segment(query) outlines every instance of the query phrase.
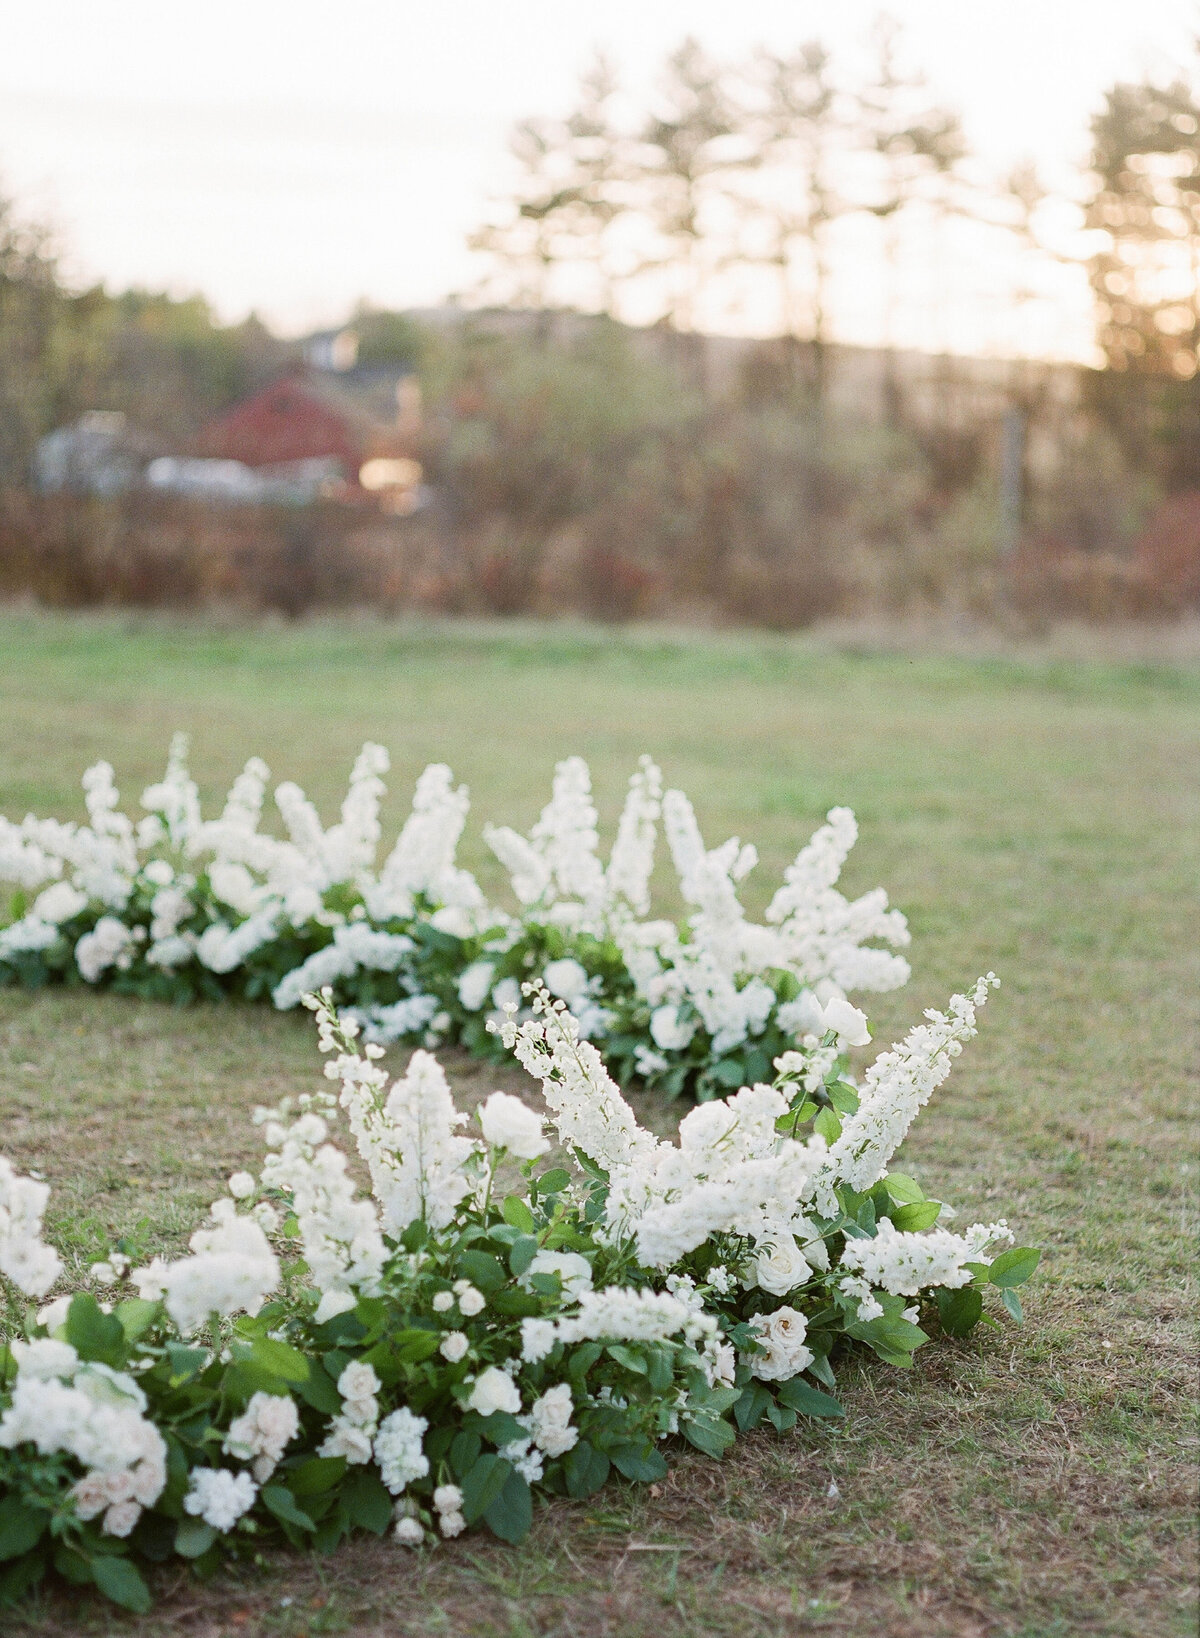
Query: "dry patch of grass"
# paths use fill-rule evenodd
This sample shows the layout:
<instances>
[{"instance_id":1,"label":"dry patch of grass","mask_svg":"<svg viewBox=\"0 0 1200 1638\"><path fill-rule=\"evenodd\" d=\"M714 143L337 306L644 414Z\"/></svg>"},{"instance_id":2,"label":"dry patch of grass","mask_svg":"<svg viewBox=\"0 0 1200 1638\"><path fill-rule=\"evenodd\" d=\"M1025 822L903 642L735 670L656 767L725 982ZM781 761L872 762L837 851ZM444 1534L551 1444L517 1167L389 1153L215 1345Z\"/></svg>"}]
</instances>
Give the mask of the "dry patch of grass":
<instances>
[{"instance_id":1,"label":"dry patch of grass","mask_svg":"<svg viewBox=\"0 0 1200 1638\"><path fill-rule=\"evenodd\" d=\"M850 886L885 882L914 923L914 983L875 1008L885 1040L976 972L995 967L1006 980L955 1075L913 1134L906 1162L968 1214L1006 1215L1047 1255L1026 1296L1027 1326L926 1349L911 1375L873 1366L846 1368L847 1423L743 1439L722 1465L681 1450L666 1481L649 1489L614 1484L587 1503L547 1507L520 1551L476 1535L420 1556L370 1541L328 1558L236 1567L208 1586L170 1574L156 1615L136 1623L59 1592L8 1622L13 1632L174 1636L463 1634L475 1638L648 1638L826 1633L845 1638L1169 1638L1195 1632L1195 1125L1200 953L1195 935L1199 851L1200 685L1194 672L844 654L795 646L399 633L378 627L249 632L49 620L0 629L0 811L78 812L77 775L88 760L109 756L130 793L156 770L173 727L194 732L197 771L210 795L254 751L330 803L363 736L390 744L406 785L424 758L451 759L485 811L526 823L543 799L553 758L575 749L591 756L608 816L639 750L651 748L694 798L712 841L734 830L761 845L760 893L831 802L850 801L864 825ZM53 1182L56 1234L81 1258L116 1231L177 1248L229 1171L255 1157L252 1107L312 1084L317 1060L305 1020L242 1006L174 1010L74 992L0 995L0 1149ZM459 1058L450 1065L463 1103L519 1079Z\"/></svg>"}]
</instances>

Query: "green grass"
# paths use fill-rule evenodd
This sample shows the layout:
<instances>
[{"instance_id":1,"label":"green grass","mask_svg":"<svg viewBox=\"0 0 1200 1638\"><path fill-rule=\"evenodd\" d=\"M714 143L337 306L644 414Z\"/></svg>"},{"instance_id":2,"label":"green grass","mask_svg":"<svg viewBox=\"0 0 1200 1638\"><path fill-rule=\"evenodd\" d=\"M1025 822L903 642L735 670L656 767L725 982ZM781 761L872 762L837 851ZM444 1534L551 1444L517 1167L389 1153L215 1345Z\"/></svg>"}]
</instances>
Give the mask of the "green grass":
<instances>
[{"instance_id":1,"label":"green grass","mask_svg":"<svg viewBox=\"0 0 1200 1638\"><path fill-rule=\"evenodd\" d=\"M1157 667L838 652L803 642L337 624L251 629L11 615L0 620L0 812L82 815L77 778L88 761L108 757L131 805L178 727L192 734L194 769L210 802L252 752L332 809L361 739L378 738L393 752L391 831L426 760L448 760L476 797L466 862L481 866L480 815L527 825L545 798L556 757L586 754L610 825L637 753L649 749L695 801L710 845L735 832L759 845L757 904L830 804L853 804L863 829L847 888L884 884L913 924L913 983L871 1008L884 1041L988 967L1005 980L953 1078L915 1129L905 1163L969 1214L1006 1215L1046 1257L1025 1297L1027 1326L925 1350L912 1374L865 1366L847 1381L847 1425L745 1439L722 1465L681 1452L668 1480L651 1490L611 1487L588 1503L547 1508L519 1552L475 1535L419 1559L376 1543L199 1585L174 1577L143 1633L582 1635L607 1638L693 1633L1047 1637L1194 1633L1194 1369L1197 1025L1200 1020L1200 671ZM303 1019L237 1006L177 1011L103 996L0 994L1 1149L54 1184L55 1233L82 1252L143 1220L149 1241L179 1244L226 1173L254 1154L249 1108L311 1083L317 1059ZM23 1633L101 1632L127 1624L57 1594L10 1625ZM455 1063L465 1099L496 1084L495 1072Z\"/></svg>"}]
</instances>

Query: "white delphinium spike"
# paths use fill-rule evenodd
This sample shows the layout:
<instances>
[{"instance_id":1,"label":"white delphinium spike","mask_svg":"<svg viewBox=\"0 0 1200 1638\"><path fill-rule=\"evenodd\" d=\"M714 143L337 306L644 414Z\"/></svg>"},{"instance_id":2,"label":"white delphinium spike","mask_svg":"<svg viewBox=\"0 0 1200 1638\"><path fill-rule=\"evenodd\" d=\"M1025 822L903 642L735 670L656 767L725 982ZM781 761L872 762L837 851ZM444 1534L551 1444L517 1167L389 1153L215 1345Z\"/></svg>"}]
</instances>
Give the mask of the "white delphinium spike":
<instances>
[{"instance_id":1,"label":"white delphinium spike","mask_svg":"<svg viewBox=\"0 0 1200 1638\"><path fill-rule=\"evenodd\" d=\"M387 1089L387 1075L377 1062L381 1049L369 1044L361 1057L353 1044L359 1025L334 1010L330 991L304 997L304 1004L315 1012L321 1050L336 1054L326 1066L327 1077L341 1081L340 1100L358 1148L370 1174L373 1192L388 1232L398 1232L420 1217L434 1230L444 1229L452 1220L458 1203L471 1191L482 1153L479 1144L456 1133L467 1118L456 1109L446 1077L436 1059L426 1051L413 1052L406 1074Z\"/></svg>"},{"instance_id":2,"label":"white delphinium spike","mask_svg":"<svg viewBox=\"0 0 1200 1638\"><path fill-rule=\"evenodd\" d=\"M214 855L224 863L251 864L263 868L267 861L262 855L261 844L268 843L279 846L272 838L258 837L258 831L270 770L260 758L253 757L248 760L230 788L220 818L200 824L186 850L192 856L207 853Z\"/></svg>"},{"instance_id":3,"label":"white delphinium spike","mask_svg":"<svg viewBox=\"0 0 1200 1638\"><path fill-rule=\"evenodd\" d=\"M150 817L139 826L139 840L143 846L151 846L163 839L173 848L183 848L199 830L201 821L198 789L187 768L188 736L177 732L172 738L164 778L144 790L140 801Z\"/></svg>"},{"instance_id":4,"label":"white delphinium spike","mask_svg":"<svg viewBox=\"0 0 1200 1638\"><path fill-rule=\"evenodd\" d=\"M282 1109L267 1117L266 1134L274 1152L268 1154L261 1173L264 1186L283 1190L290 1196L302 1243L304 1258L321 1299L316 1315L317 1324L352 1304L357 1296L375 1294L387 1256L374 1203L359 1197L355 1184L347 1174L347 1157L326 1140L327 1128L324 1118L310 1109L291 1122Z\"/></svg>"},{"instance_id":5,"label":"white delphinium spike","mask_svg":"<svg viewBox=\"0 0 1200 1638\"><path fill-rule=\"evenodd\" d=\"M563 1144L580 1150L606 1171L648 1162L658 1150L658 1141L639 1125L633 1111L610 1076L597 1049L579 1036L578 1023L562 1001L553 1001L542 984L525 985L535 1015L518 1025L511 1013L496 1032L526 1070L541 1082L546 1103Z\"/></svg>"},{"instance_id":6,"label":"white delphinium spike","mask_svg":"<svg viewBox=\"0 0 1200 1638\"><path fill-rule=\"evenodd\" d=\"M531 831L531 840L548 867L560 896L593 906L603 895L603 870L598 857L598 816L592 800L590 771L584 759L573 755L556 764L551 798Z\"/></svg>"},{"instance_id":7,"label":"white delphinium spike","mask_svg":"<svg viewBox=\"0 0 1200 1638\"><path fill-rule=\"evenodd\" d=\"M679 790L668 790L663 799L662 809L665 832L679 878L681 892L688 903L692 904L713 928L732 928L743 920L744 913L735 886L752 868L758 857L752 846L742 847L737 839L731 839L718 849L707 851L690 800Z\"/></svg>"},{"instance_id":8,"label":"white delphinium spike","mask_svg":"<svg viewBox=\"0 0 1200 1638\"><path fill-rule=\"evenodd\" d=\"M865 1073L860 1091L858 1110L845 1118L841 1133L829 1151L826 1176L827 1186L841 1180L860 1192L868 1190L879 1180L906 1135L915 1116L949 1074L963 1043L975 1036L976 1011L986 1003L990 989L1000 982L991 972L978 980L970 995L952 995L948 1015L929 1008L925 1015L928 1022L914 1027L902 1043L881 1054Z\"/></svg>"},{"instance_id":9,"label":"white delphinium spike","mask_svg":"<svg viewBox=\"0 0 1200 1638\"><path fill-rule=\"evenodd\" d=\"M1005 1222L973 1225L961 1236L940 1228L919 1232L898 1231L888 1218L880 1220L874 1237L847 1240L840 1260L841 1266L860 1275L870 1285L896 1295L915 1296L928 1287L939 1286L953 1289L969 1284L974 1276L968 1263L990 1262L985 1249L999 1241L1011 1241L1013 1237Z\"/></svg>"},{"instance_id":10,"label":"white delphinium spike","mask_svg":"<svg viewBox=\"0 0 1200 1638\"><path fill-rule=\"evenodd\" d=\"M531 906L537 903L546 895L551 882L551 870L529 841L510 827L485 824L483 834L485 843L509 873L514 893L522 905Z\"/></svg>"},{"instance_id":11,"label":"white delphinium spike","mask_svg":"<svg viewBox=\"0 0 1200 1638\"><path fill-rule=\"evenodd\" d=\"M301 787L293 781L285 781L278 786L275 793L275 801L293 844L307 862L323 867L325 833L315 806L307 797Z\"/></svg>"},{"instance_id":12,"label":"white delphinium spike","mask_svg":"<svg viewBox=\"0 0 1200 1638\"><path fill-rule=\"evenodd\" d=\"M782 922L797 909L809 903L817 893L833 887L858 837L857 821L853 810L847 807L835 807L828 812L825 824L818 829L785 871L784 884L775 894L766 913L766 921L773 923Z\"/></svg>"},{"instance_id":13,"label":"white delphinium spike","mask_svg":"<svg viewBox=\"0 0 1200 1638\"><path fill-rule=\"evenodd\" d=\"M413 941L405 935L378 931L363 921L347 923L335 929L332 943L315 952L300 965L285 975L272 992L273 1004L280 1010L286 1010L299 1004L305 994L316 992L339 979L351 977L361 969L396 972L415 948Z\"/></svg>"},{"instance_id":14,"label":"white delphinium spike","mask_svg":"<svg viewBox=\"0 0 1200 1638\"><path fill-rule=\"evenodd\" d=\"M36 838L36 822L30 816L20 826L0 816L0 882L8 882L28 892L61 876L63 865L61 852L44 847Z\"/></svg>"},{"instance_id":15,"label":"white delphinium spike","mask_svg":"<svg viewBox=\"0 0 1200 1638\"><path fill-rule=\"evenodd\" d=\"M368 912L379 919L409 915L418 894L435 905L483 906L483 897L472 874L455 866L456 851L470 807L468 787L454 787L452 770L445 764L430 764L418 778L410 814L375 883L365 890Z\"/></svg>"},{"instance_id":16,"label":"white delphinium spike","mask_svg":"<svg viewBox=\"0 0 1200 1638\"><path fill-rule=\"evenodd\" d=\"M389 754L382 745L369 741L364 743L352 768L348 791L342 805L340 822L331 827L324 837L323 858L331 882L350 880L373 865L380 836L379 805L387 790L382 777L390 768Z\"/></svg>"},{"instance_id":17,"label":"white delphinium spike","mask_svg":"<svg viewBox=\"0 0 1200 1638\"><path fill-rule=\"evenodd\" d=\"M636 915L646 917L650 908L650 882L653 870L657 826L662 807L662 772L647 754L639 758L639 767L631 777L616 836L605 875L605 891L609 907L626 906Z\"/></svg>"}]
</instances>

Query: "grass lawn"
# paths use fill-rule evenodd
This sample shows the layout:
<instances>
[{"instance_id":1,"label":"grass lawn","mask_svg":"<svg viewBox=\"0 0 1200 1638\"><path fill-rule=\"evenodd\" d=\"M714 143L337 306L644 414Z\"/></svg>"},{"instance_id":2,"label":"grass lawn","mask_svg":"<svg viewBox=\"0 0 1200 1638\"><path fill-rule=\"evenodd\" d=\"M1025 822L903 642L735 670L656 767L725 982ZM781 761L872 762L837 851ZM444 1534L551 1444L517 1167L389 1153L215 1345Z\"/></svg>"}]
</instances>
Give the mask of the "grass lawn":
<instances>
[{"instance_id":1,"label":"grass lawn","mask_svg":"<svg viewBox=\"0 0 1200 1638\"><path fill-rule=\"evenodd\" d=\"M476 797L466 861L481 867L480 815L526 825L546 798L554 759L578 750L591 760L603 816L611 822L638 752L649 749L694 800L710 846L735 831L760 847L756 908L830 804L853 804L863 832L845 879L854 891L882 882L913 925L912 984L871 1008L884 1042L988 967L1004 979L974 1041L906 1146L905 1165L971 1217L1005 1215L1045 1259L1025 1298L1027 1325L926 1348L908 1375L874 1363L845 1375L846 1425L746 1437L723 1464L680 1451L666 1482L543 1509L520 1551L476 1533L421 1557L373 1540L320 1562L297 1558L202 1585L173 1573L156 1616L137 1624L58 1593L6 1623L11 1633L354 1634L586 1635L590 1638L821 1633L857 1638L1194 1634L1195 1242L1198 1170L1194 1126L1200 986L1200 670L840 653L802 642L332 624L258 630L8 614L0 618L0 812L82 817L78 774L98 756L111 760L131 809L177 727L191 733L194 770L210 803L252 752L331 809L361 740L377 738L393 753L388 838L426 760L448 760ZM312 1085L318 1060L305 1018L233 1005L180 1011L116 998L0 992L0 1150L53 1183L53 1236L83 1252L145 1218L152 1238L178 1248L233 1165L253 1158L252 1105ZM464 1101L498 1083L495 1072L455 1063Z\"/></svg>"}]
</instances>

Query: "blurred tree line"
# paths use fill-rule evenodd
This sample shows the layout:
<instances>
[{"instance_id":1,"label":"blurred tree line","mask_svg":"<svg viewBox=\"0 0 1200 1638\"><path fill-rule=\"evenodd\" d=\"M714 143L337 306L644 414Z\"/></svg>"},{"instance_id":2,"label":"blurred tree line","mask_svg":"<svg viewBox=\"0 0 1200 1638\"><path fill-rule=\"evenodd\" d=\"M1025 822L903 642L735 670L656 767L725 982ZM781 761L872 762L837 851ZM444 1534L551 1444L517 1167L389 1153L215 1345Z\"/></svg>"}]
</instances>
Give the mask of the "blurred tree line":
<instances>
[{"instance_id":1,"label":"blurred tree line","mask_svg":"<svg viewBox=\"0 0 1200 1638\"><path fill-rule=\"evenodd\" d=\"M1131 545L1162 496L1200 490L1200 103L1196 79L1113 85L1099 101L1067 250L1057 202L1026 165L1005 178L983 174L957 116L905 67L896 25L883 19L867 66L848 77L819 41L727 68L688 40L671 56L649 107L628 98L609 63L595 62L565 119L524 121L513 134L514 184L473 239L490 270L479 294L493 309L422 330L408 316L360 306L352 316L362 368L417 368L427 404L423 456L435 503L421 523L420 588L388 592L446 609L512 612L572 608L604 618L693 612L790 627L835 611L956 605L984 609L1012 597L1086 612L1147 612L1200 601L1200 546L1166 589L1159 568L1130 559ZM49 237L0 200L0 486L22 484L37 437L89 408L115 409L178 448L208 419L302 356L255 319L222 326L202 298L67 287ZM915 234L936 259L948 224L968 222L1034 267L1073 259L1090 281L1102 370L1075 371L1018 359L994 367L986 412L968 361L942 354L916 375L898 347L901 261ZM879 412L867 414L848 384L864 360L838 341L834 323L848 226L874 258L887 309L871 387ZM703 329L730 278L753 278L775 295L778 337L740 348L732 371ZM1183 508L1184 528L1200 531L1200 507Z\"/></svg>"}]
</instances>

